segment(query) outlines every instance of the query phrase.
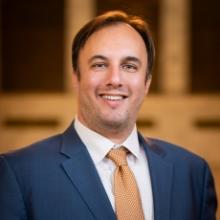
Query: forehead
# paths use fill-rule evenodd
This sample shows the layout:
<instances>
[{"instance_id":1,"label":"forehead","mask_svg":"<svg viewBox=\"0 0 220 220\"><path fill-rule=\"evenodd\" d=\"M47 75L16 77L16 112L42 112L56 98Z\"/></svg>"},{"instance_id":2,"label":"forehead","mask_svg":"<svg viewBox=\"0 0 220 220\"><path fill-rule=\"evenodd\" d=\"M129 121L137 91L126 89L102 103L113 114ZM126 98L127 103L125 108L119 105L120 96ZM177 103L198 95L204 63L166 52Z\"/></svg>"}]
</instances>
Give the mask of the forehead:
<instances>
[{"instance_id":1,"label":"forehead","mask_svg":"<svg viewBox=\"0 0 220 220\"><path fill-rule=\"evenodd\" d=\"M106 53L106 55L114 55L118 54L123 55L131 55L142 56L146 58L147 54L146 46L145 45L144 41L141 36L134 28L127 24L123 23L118 23L116 24L115 24L104 27L97 31L92 34L87 40L83 48L81 48L80 52L80 56L84 56L89 54L92 53Z\"/></svg>"}]
</instances>

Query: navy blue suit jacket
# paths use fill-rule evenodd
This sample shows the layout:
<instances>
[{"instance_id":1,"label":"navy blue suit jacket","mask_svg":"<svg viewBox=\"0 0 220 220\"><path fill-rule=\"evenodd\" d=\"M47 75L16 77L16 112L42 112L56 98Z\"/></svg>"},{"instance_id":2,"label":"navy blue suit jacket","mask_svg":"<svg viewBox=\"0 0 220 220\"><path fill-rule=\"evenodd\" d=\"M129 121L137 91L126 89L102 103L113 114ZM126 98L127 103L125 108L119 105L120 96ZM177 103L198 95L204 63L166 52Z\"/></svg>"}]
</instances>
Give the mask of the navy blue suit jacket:
<instances>
[{"instance_id":1,"label":"navy blue suit jacket","mask_svg":"<svg viewBox=\"0 0 220 220\"><path fill-rule=\"evenodd\" d=\"M65 132L34 144L28 147L9 154L2 155L0 159L0 219L3 220L104 220L114 220L116 217L96 170L92 160L86 148L81 141L72 124ZM148 159L152 185L154 205L154 214L155 220L214 220L217 203L213 180L210 170L206 162L197 156L183 149L168 143L159 140L151 139L144 139L140 134L139 139L145 151Z\"/></svg>"}]
</instances>

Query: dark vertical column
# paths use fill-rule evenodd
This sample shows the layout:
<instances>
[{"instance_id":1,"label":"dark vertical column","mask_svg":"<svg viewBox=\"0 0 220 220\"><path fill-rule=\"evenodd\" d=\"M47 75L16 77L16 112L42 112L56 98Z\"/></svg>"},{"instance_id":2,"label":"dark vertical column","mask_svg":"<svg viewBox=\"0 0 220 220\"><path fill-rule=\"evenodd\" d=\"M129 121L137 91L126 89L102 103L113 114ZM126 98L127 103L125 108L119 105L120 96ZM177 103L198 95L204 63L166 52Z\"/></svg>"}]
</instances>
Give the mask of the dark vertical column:
<instances>
[{"instance_id":1,"label":"dark vertical column","mask_svg":"<svg viewBox=\"0 0 220 220\"><path fill-rule=\"evenodd\" d=\"M191 91L194 93L220 93L220 64L219 57L220 45L219 41L220 37L220 15L219 11L220 5L220 0L205 1L207 0L192 0L192 40L191 44L192 52L192 67L191 65L192 73L192 84Z\"/></svg>"},{"instance_id":2,"label":"dark vertical column","mask_svg":"<svg viewBox=\"0 0 220 220\"><path fill-rule=\"evenodd\" d=\"M30 0L21 0L17 1L9 0L2 0L2 24L1 28L2 36L2 89L4 93L13 92L59 92L64 90L63 67L63 0Z\"/></svg>"}]
</instances>

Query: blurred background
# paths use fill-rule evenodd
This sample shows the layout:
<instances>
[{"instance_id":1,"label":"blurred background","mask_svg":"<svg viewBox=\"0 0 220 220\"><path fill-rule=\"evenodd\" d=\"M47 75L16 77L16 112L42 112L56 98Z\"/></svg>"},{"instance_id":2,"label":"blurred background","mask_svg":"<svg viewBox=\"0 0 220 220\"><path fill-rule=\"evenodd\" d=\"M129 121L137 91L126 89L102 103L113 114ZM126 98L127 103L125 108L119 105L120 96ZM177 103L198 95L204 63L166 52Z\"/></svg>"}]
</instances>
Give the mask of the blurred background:
<instances>
[{"instance_id":1,"label":"blurred background","mask_svg":"<svg viewBox=\"0 0 220 220\"><path fill-rule=\"evenodd\" d=\"M208 2L204 0L141 0L137 1L129 0L46 0L0 0L0 153L20 148L37 140L62 131L69 125L75 114L76 106L75 96L72 89L71 44L74 36L81 26L96 14L113 9L121 9L133 14L137 14L145 18L150 25L156 46L156 61L153 74L153 81L149 97L147 96L138 118L138 127L145 135L160 138L179 144L203 157L209 162L214 174L218 195L220 197L220 88L220 63L219 59L220 45L220 1L214 0ZM220 220L220 211L218 215Z\"/></svg>"}]
</instances>

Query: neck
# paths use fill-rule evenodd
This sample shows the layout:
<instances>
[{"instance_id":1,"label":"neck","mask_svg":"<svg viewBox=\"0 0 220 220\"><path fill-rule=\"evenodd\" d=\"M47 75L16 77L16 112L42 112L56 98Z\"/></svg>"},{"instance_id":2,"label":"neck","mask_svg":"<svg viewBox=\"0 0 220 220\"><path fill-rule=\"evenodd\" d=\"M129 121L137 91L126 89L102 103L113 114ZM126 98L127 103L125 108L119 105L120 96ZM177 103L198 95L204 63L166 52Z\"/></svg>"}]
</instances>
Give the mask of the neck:
<instances>
[{"instance_id":1,"label":"neck","mask_svg":"<svg viewBox=\"0 0 220 220\"><path fill-rule=\"evenodd\" d=\"M124 142L128 137L131 133L134 128L135 124L134 124L131 126L124 126L124 128L123 128L119 126L100 126L98 123L96 127L93 127L78 118L78 121L86 127L96 132L112 141L112 142L116 144L120 144Z\"/></svg>"},{"instance_id":2,"label":"neck","mask_svg":"<svg viewBox=\"0 0 220 220\"><path fill-rule=\"evenodd\" d=\"M121 131L117 129L113 130L107 129L106 132L103 128L99 130L98 129L96 130L95 131L105 137L112 141L112 142L116 144L120 144L124 142L128 137L131 134L132 130L132 129L127 130L125 131Z\"/></svg>"}]
</instances>

